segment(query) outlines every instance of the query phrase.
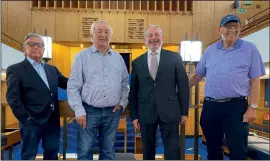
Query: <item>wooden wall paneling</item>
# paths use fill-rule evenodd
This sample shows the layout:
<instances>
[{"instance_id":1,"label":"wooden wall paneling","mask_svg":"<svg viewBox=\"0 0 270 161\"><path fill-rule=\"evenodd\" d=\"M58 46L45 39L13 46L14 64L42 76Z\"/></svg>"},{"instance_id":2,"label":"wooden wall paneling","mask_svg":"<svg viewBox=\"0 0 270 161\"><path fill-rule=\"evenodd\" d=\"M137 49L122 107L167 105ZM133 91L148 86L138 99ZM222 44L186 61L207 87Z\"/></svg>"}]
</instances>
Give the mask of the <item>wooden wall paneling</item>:
<instances>
[{"instance_id":1,"label":"wooden wall paneling","mask_svg":"<svg viewBox=\"0 0 270 161\"><path fill-rule=\"evenodd\" d=\"M78 26L79 28L78 21L78 12L66 11L57 11L55 12L56 16L56 22L55 29L56 27L55 36L55 40L58 41L76 41L76 43L79 39L79 31Z\"/></svg>"},{"instance_id":2,"label":"wooden wall paneling","mask_svg":"<svg viewBox=\"0 0 270 161\"><path fill-rule=\"evenodd\" d=\"M265 10L265 9L269 8L270 4L270 2L268 1L260 1L261 5L261 11ZM3 2L2 1L2 3L3 3Z\"/></svg>"},{"instance_id":3,"label":"wooden wall paneling","mask_svg":"<svg viewBox=\"0 0 270 161\"><path fill-rule=\"evenodd\" d=\"M7 85L5 80L3 80L5 81L1 80L1 103L7 103L6 96L7 89Z\"/></svg>"},{"instance_id":4,"label":"wooden wall paneling","mask_svg":"<svg viewBox=\"0 0 270 161\"><path fill-rule=\"evenodd\" d=\"M170 26L169 30L170 34L169 39L171 40L168 42L173 43L179 43L184 40L186 32L187 32L190 39L193 32L192 29L192 24L193 24L192 20L192 16L182 15L178 14L180 15L171 15L170 18Z\"/></svg>"},{"instance_id":5,"label":"wooden wall paneling","mask_svg":"<svg viewBox=\"0 0 270 161\"><path fill-rule=\"evenodd\" d=\"M122 0L120 1L118 1L118 7L119 11L123 11L124 10L125 2Z\"/></svg>"},{"instance_id":6,"label":"wooden wall paneling","mask_svg":"<svg viewBox=\"0 0 270 161\"><path fill-rule=\"evenodd\" d=\"M220 35L218 31L217 30L217 29L220 23L222 17L223 17L228 14L234 14L236 13L234 8L232 7L233 1L215 1L214 4L215 9L214 14L214 23L213 32L215 33L214 35L214 39L212 40L215 40L221 37L220 36ZM215 28L216 30L214 30Z\"/></svg>"},{"instance_id":7,"label":"wooden wall paneling","mask_svg":"<svg viewBox=\"0 0 270 161\"><path fill-rule=\"evenodd\" d=\"M79 38L79 42L90 42L91 40L90 34L90 30L92 23L93 23L98 20L101 20L102 18L102 13L92 12L79 12L78 14L79 16L78 20L79 25L78 23L79 28L78 31Z\"/></svg>"},{"instance_id":8,"label":"wooden wall paneling","mask_svg":"<svg viewBox=\"0 0 270 161\"><path fill-rule=\"evenodd\" d=\"M186 3L186 11L191 12L192 14L193 10L192 11L193 8L193 1L195 0L187 0ZM212 1L212 3L213 3L213 2Z\"/></svg>"},{"instance_id":9,"label":"wooden wall paneling","mask_svg":"<svg viewBox=\"0 0 270 161\"><path fill-rule=\"evenodd\" d=\"M116 10L117 8L117 2L115 1L110 1L110 5L111 9L112 9Z\"/></svg>"},{"instance_id":10,"label":"wooden wall paneling","mask_svg":"<svg viewBox=\"0 0 270 161\"><path fill-rule=\"evenodd\" d=\"M157 5L157 8L156 8L158 12L162 12L162 7L163 1L155 1Z\"/></svg>"},{"instance_id":11,"label":"wooden wall paneling","mask_svg":"<svg viewBox=\"0 0 270 161\"><path fill-rule=\"evenodd\" d=\"M18 123L18 121L13 114L11 108L8 106L3 107L1 108L5 108L5 122L6 126L4 127L7 127L11 125L13 125ZM7 103L6 98L7 86L6 81L1 80L1 103Z\"/></svg>"},{"instance_id":12,"label":"wooden wall paneling","mask_svg":"<svg viewBox=\"0 0 270 161\"><path fill-rule=\"evenodd\" d=\"M163 15L155 14L148 14L148 25L159 25L161 28L163 32L164 43L169 43L170 41L170 21L167 21L170 19L170 15L165 15L161 14Z\"/></svg>"},{"instance_id":13,"label":"wooden wall paneling","mask_svg":"<svg viewBox=\"0 0 270 161\"><path fill-rule=\"evenodd\" d=\"M30 32L31 32L31 12L29 4L31 2L27 1L8 1L8 35L14 39L18 41L23 42L24 37Z\"/></svg>"},{"instance_id":14,"label":"wooden wall paneling","mask_svg":"<svg viewBox=\"0 0 270 161\"><path fill-rule=\"evenodd\" d=\"M71 69L71 67L70 60L71 62L70 58L71 60L70 53L70 47L68 47L64 46L62 52L62 60L60 61L64 62L62 64L62 74L67 77L71 76L70 75Z\"/></svg>"},{"instance_id":15,"label":"wooden wall paneling","mask_svg":"<svg viewBox=\"0 0 270 161\"><path fill-rule=\"evenodd\" d=\"M172 9L172 11L177 11L175 12L179 11L177 10L179 7L178 3L180 2L177 0L173 0L175 1L171 1Z\"/></svg>"},{"instance_id":16,"label":"wooden wall paneling","mask_svg":"<svg viewBox=\"0 0 270 161\"><path fill-rule=\"evenodd\" d=\"M183 0L177 0L179 1L178 5L179 3L179 11L184 12L185 12L185 1Z\"/></svg>"},{"instance_id":17,"label":"wooden wall paneling","mask_svg":"<svg viewBox=\"0 0 270 161\"><path fill-rule=\"evenodd\" d=\"M194 129L195 127L194 121L195 119L195 115L194 113L195 109L193 108L189 108L189 112L187 121L185 125L186 129L184 130L186 130L185 134L189 136L193 136L195 133ZM202 135L202 130L200 124L199 127L199 135ZM199 108L199 121L200 119L202 108Z\"/></svg>"},{"instance_id":18,"label":"wooden wall paneling","mask_svg":"<svg viewBox=\"0 0 270 161\"><path fill-rule=\"evenodd\" d=\"M139 11L140 7L140 1L133 1L134 11Z\"/></svg>"},{"instance_id":19,"label":"wooden wall paneling","mask_svg":"<svg viewBox=\"0 0 270 161\"><path fill-rule=\"evenodd\" d=\"M155 2L150 0L149 1L149 11L151 12L155 10Z\"/></svg>"},{"instance_id":20,"label":"wooden wall paneling","mask_svg":"<svg viewBox=\"0 0 270 161\"><path fill-rule=\"evenodd\" d=\"M103 4L102 5L103 10L108 10L109 8L109 1L102 1Z\"/></svg>"},{"instance_id":21,"label":"wooden wall paneling","mask_svg":"<svg viewBox=\"0 0 270 161\"><path fill-rule=\"evenodd\" d=\"M113 30L112 40L110 41L120 43L124 43L125 39L125 25L124 13L116 13L110 12L112 13L105 13L105 11L102 15L102 20L104 20L110 24Z\"/></svg>"},{"instance_id":22,"label":"wooden wall paneling","mask_svg":"<svg viewBox=\"0 0 270 161\"><path fill-rule=\"evenodd\" d=\"M258 105L260 107L265 107L265 80L261 79L260 80L260 92L259 96Z\"/></svg>"},{"instance_id":23,"label":"wooden wall paneling","mask_svg":"<svg viewBox=\"0 0 270 161\"><path fill-rule=\"evenodd\" d=\"M5 121L6 127L8 127L12 126L12 127L17 124L19 123L17 119L14 115L10 107L8 106L4 107L6 108L5 115Z\"/></svg>"},{"instance_id":24,"label":"wooden wall paneling","mask_svg":"<svg viewBox=\"0 0 270 161\"><path fill-rule=\"evenodd\" d=\"M36 33L41 35L45 35L45 29L46 27L48 37L49 36L52 37L52 40L55 41L55 11L32 11L32 31L34 31L34 28Z\"/></svg>"},{"instance_id":25,"label":"wooden wall paneling","mask_svg":"<svg viewBox=\"0 0 270 161\"><path fill-rule=\"evenodd\" d=\"M248 18L253 16L261 11L261 7L257 8L256 7L258 4L260 7L261 3L260 1L252 1L252 5L244 5L244 2L246 1L239 1L239 3L240 7L237 9L236 10L236 14L241 20L242 25L246 24L245 23L245 20ZM247 11L245 12L239 12L240 9L244 9Z\"/></svg>"},{"instance_id":26,"label":"wooden wall paneling","mask_svg":"<svg viewBox=\"0 0 270 161\"><path fill-rule=\"evenodd\" d=\"M147 9L149 2L150 1L141 1L141 7L142 11L148 11L148 7Z\"/></svg>"},{"instance_id":27,"label":"wooden wall paneling","mask_svg":"<svg viewBox=\"0 0 270 161\"><path fill-rule=\"evenodd\" d=\"M216 33L215 29L214 31L215 26L214 21L215 17L213 15L214 11L215 3L211 1L194 1L193 6L194 4L193 13L194 13L193 18L193 36L188 38L191 40L194 40L195 38L196 32L198 32L198 36L200 41L202 41L203 45L203 46L213 41Z\"/></svg>"},{"instance_id":28,"label":"wooden wall paneling","mask_svg":"<svg viewBox=\"0 0 270 161\"><path fill-rule=\"evenodd\" d=\"M2 19L1 24L2 30L1 32L7 35L8 35L8 1L1 1L1 21Z\"/></svg>"},{"instance_id":29,"label":"wooden wall paneling","mask_svg":"<svg viewBox=\"0 0 270 161\"><path fill-rule=\"evenodd\" d=\"M71 69L70 58L70 49L69 47L57 44L53 44L52 49L53 47L52 60L48 62L57 67L57 68L64 76L68 77L70 73Z\"/></svg>"},{"instance_id":30,"label":"wooden wall paneling","mask_svg":"<svg viewBox=\"0 0 270 161\"><path fill-rule=\"evenodd\" d=\"M71 69L74 62L74 60L77 54L81 51L85 49L86 48L74 47L70 47L70 61Z\"/></svg>"},{"instance_id":31,"label":"wooden wall paneling","mask_svg":"<svg viewBox=\"0 0 270 161\"><path fill-rule=\"evenodd\" d=\"M127 13L126 15L125 13L125 43L144 43L144 31L146 28L148 23L147 20L147 14L131 14Z\"/></svg>"}]
</instances>

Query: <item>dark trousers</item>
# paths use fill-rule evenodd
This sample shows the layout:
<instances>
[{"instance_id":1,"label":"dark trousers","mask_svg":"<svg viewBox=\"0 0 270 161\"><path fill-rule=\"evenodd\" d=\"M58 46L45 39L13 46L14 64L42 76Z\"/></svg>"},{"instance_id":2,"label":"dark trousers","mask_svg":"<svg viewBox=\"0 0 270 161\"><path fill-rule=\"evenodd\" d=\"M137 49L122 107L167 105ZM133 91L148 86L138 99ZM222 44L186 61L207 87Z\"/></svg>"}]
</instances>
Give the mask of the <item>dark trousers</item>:
<instances>
[{"instance_id":1,"label":"dark trousers","mask_svg":"<svg viewBox=\"0 0 270 161\"><path fill-rule=\"evenodd\" d=\"M237 160L246 160L248 152L247 145L248 147L248 139L249 127L248 123L243 123L243 116L247 109L248 104L246 99L236 99L231 101L222 103L209 101L208 100L204 100L200 123L207 142L208 160L223 160L223 148L222 150L224 134L226 140L227 146L229 150L229 155L230 159Z\"/></svg>"},{"instance_id":2,"label":"dark trousers","mask_svg":"<svg viewBox=\"0 0 270 161\"><path fill-rule=\"evenodd\" d=\"M179 124L178 122L172 123L167 123L163 122L159 117L154 124L146 124L140 123L140 128L142 136L143 150L143 160L155 160L156 148L156 135L157 127L159 124L162 139L164 146L164 154L165 160L180 160L180 155L179 134Z\"/></svg>"},{"instance_id":3,"label":"dark trousers","mask_svg":"<svg viewBox=\"0 0 270 161\"><path fill-rule=\"evenodd\" d=\"M99 154L99 160L114 160L115 158L115 150L114 145L116 137L116 134L119 123L121 112L120 110L113 112L113 107L97 108L83 103L84 107L86 111L86 120L87 118L86 128L84 129L80 126L78 130L78 147L77 145L78 160L93 160L93 155L94 149L97 139L99 139L99 147L100 145ZM97 133L99 130L99 138L97 138Z\"/></svg>"},{"instance_id":4,"label":"dark trousers","mask_svg":"<svg viewBox=\"0 0 270 161\"><path fill-rule=\"evenodd\" d=\"M20 131L22 142L21 159L24 160L35 160L37 153L40 140L42 140L42 147L44 151L43 158L45 160L58 160L59 147L60 141L60 121L59 117L60 116L56 117L52 114L51 116L47 122L43 124L39 124L34 121L33 119L29 118L23 123L20 123Z\"/></svg>"}]
</instances>

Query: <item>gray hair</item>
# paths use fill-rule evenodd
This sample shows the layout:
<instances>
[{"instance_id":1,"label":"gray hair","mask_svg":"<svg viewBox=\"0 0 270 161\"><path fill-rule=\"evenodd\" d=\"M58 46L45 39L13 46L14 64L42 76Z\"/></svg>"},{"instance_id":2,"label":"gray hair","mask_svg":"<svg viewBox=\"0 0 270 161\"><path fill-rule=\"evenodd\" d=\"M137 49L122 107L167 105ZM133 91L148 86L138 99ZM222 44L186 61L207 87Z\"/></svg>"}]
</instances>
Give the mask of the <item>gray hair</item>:
<instances>
[{"instance_id":1,"label":"gray hair","mask_svg":"<svg viewBox=\"0 0 270 161\"><path fill-rule=\"evenodd\" d=\"M103 20L99 20L97 21L96 21L91 25L90 32L92 36L91 35L91 39L93 42L93 38L92 38L94 33L94 29L96 24L107 24L109 27L111 34L113 34L113 30L111 26L105 21Z\"/></svg>"},{"instance_id":2,"label":"gray hair","mask_svg":"<svg viewBox=\"0 0 270 161\"><path fill-rule=\"evenodd\" d=\"M33 37L39 38L42 42L44 45L44 41L42 37L42 36L34 33L30 33L26 36L25 36L23 45L23 49L27 44L27 40Z\"/></svg>"},{"instance_id":3,"label":"gray hair","mask_svg":"<svg viewBox=\"0 0 270 161\"><path fill-rule=\"evenodd\" d=\"M149 28L157 28L161 36L163 35L163 32L159 25L148 25L146 29L145 28L144 37L146 37L147 33Z\"/></svg>"}]
</instances>

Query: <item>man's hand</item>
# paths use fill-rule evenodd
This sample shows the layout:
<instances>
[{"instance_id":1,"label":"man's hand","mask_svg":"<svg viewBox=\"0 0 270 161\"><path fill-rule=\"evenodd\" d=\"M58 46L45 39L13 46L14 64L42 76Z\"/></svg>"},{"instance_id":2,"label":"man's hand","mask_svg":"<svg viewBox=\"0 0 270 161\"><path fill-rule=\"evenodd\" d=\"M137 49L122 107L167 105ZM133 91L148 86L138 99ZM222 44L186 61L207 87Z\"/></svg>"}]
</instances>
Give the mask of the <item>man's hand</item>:
<instances>
[{"instance_id":1,"label":"man's hand","mask_svg":"<svg viewBox=\"0 0 270 161\"><path fill-rule=\"evenodd\" d=\"M117 109L118 110L122 111L123 107L120 105L118 105L114 107L113 111L114 113Z\"/></svg>"},{"instance_id":2,"label":"man's hand","mask_svg":"<svg viewBox=\"0 0 270 161\"><path fill-rule=\"evenodd\" d=\"M76 120L80 126L84 129L86 128L86 115L84 115L82 116L76 117Z\"/></svg>"},{"instance_id":3,"label":"man's hand","mask_svg":"<svg viewBox=\"0 0 270 161\"><path fill-rule=\"evenodd\" d=\"M185 124L187 120L188 117L186 116L181 116L181 125Z\"/></svg>"},{"instance_id":4,"label":"man's hand","mask_svg":"<svg viewBox=\"0 0 270 161\"><path fill-rule=\"evenodd\" d=\"M243 122L248 123L250 123L255 120L256 116L256 109L251 108L253 107L248 107L248 108L243 116Z\"/></svg>"},{"instance_id":5,"label":"man's hand","mask_svg":"<svg viewBox=\"0 0 270 161\"><path fill-rule=\"evenodd\" d=\"M132 123L134 127L134 128L139 129L140 129L140 126L138 122L138 119L136 119L132 121Z\"/></svg>"}]
</instances>

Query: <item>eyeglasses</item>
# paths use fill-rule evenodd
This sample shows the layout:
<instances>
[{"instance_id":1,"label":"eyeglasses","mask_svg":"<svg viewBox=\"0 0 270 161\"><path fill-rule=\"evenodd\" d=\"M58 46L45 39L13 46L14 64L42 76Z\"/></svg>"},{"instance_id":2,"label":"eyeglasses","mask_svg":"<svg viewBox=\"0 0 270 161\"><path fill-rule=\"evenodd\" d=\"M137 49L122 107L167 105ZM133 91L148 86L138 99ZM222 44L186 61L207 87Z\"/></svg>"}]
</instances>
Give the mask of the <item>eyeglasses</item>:
<instances>
[{"instance_id":1,"label":"eyeglasses","mask_svg":"<svg viewBox=\"0 0 270 161\"><path fill-rule=\"evenodd\" d=\"M28 42L27 45L33 48L36 46L39 48L43 48L44 46L44 44L42 43L40 43Z\"/></svg>"}]
</instances>

